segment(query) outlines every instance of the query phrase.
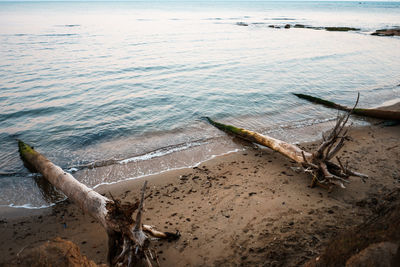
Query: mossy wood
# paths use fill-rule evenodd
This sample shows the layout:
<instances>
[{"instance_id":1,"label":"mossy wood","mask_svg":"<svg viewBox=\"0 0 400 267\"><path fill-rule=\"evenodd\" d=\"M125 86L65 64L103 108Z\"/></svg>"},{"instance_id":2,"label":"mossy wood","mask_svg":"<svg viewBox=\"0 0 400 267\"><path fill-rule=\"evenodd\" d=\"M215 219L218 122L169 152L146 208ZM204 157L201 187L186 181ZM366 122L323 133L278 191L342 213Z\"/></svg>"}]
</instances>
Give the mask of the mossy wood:
<instances>
[{"instance_id":1,"label":"mossy wood","mask_svg":"<svg viewBox=\"0 0 400 267\"><path fill-rule=\"evenodd\" d=\"M132 266L137 265L152 266L152 262L158 265L156 253L150 249L148 234L158 238L173 239L179 238L179 233L160 232L148 225L142 225L142 217L144 197L147 181L143 185L140 202L134 203L122 203L116 199L109 199L84 185L78 181L70 174L64 171L30 146L21 141L18 141L19 150L21 158L26 166L32 171L41 173L50 183L61 191L85 212L89 214L97 220L104 227L107 232L109 240L109 253L108 258L111 266ZM138 209L135 221L132 215Z\"/></svg>"},{"instance_id":2,"label":"mossy wood","mask_svg":"<svg viewBox=\"0 0 400 267\"><path fill-rule=\"evenodd\" d=\"M342 164L339 157L336 157L338 164L331 161L341 149L343 147L347 132L344 128L350 114L338 118L335 126L328 136L323 136L324 140L316 152L311 153L303 150L295 145L249 130L217 122L206 116L209 123L221 130L241 138L270 148L295 161L303 166L304 171L313 175L311 186L318 185L331 190L334 185L338 185L344 188L344 184L349 182L349 176L356 176L364 180L368 176L351 170Z\"/></svg>"},{"instance_id":3,"label":"mossy wood","mask_svg":"<svg viewBox=\"0 0 400 267\"><path fill-rule=\"evenodd\" d=\"M396 111L376 109L369 109L355 108L352 112L352 113L357 115L375 118L387 120L395 120L400 121L400 112ZM346 111L348 112L352 110L352 108L346 106L340 105L330 101L319 98L304 94L293 93L294 95L298 97L309 101L315 103L323 105L327 107L334 108L340 110Z\"/></svg>"},{"instance_id":4,"label":"mossy wood","mask_svg":"<svg viewBox=\"0 0 400 267\"><path fill-rule=\"evenodd\" d=\"M248 141L263 145L268 147L274 150L279 152L289 158L301 164L304 160L303 157L303 153L306 158L311 159L312 155L309 153L302 150L296 146L282 141L271 137L262 135L256 132L251 131L241 128L230 125L223 124L212 120L211 118L207 117L208 122L213 125L219 129L237 136Z\"/></svg>"}]
</instances>

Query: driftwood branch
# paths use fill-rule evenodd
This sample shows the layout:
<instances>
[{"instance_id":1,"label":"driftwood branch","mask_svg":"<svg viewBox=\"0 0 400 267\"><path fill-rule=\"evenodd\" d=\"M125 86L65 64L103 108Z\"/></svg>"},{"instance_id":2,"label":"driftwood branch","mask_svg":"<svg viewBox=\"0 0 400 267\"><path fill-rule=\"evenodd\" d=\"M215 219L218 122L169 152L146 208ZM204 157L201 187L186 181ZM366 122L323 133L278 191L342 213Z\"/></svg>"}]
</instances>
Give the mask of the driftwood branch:
<instances>
[{"instance_id":1,"label":"driftwood branch","mask_svg":"<svg viewBox=\"0 0 400 267\"><path fill-rule=\"evenodd\" d=\"M387 120L393 120L400 121L400 112L391 110L373 109L354 108L354 109L352 113L357 115L375 118ZM345 106L326 100L308 95L304 94L302 94L292 93L296 96L302 99L304 99L311 102L323 105L327 107L336 109L346 111L348 112L352 110L352 108Z\"/></svg>"},{"instance_id":2,"label":"driftwood branch","mask_svg":"<svg viewBox=\"0 0 400 267\"><path fill-rule=\"evenodd\" d=\"M270 148L295 161L303 166L304 171L311 174L313 178L311 186L319 185L331 190L333 186L337 185L345 188L344 184L349 182L348 177L353 176L360 177L363 181L369 176L359 173L350 170L341 163L339 158L337 157L339 164L330 161L340 150L343 146L347 136L347 130L345 127L351 113L355 107L345 115L339 116L335 125L328 135L323 137L323 141L316 151L312 153L302 150L298 146L264 135L248 130L230 125L226 125L215 121L207 117L208 122L219 129L244 139Z\"/></svg>"},{"instance_id":3,"label":"driftwood branch","mask_svg":"<svg viewBox=\"0 0 400 267\"><path fill-rule=\"evenodd\" d=\"M24 142L18 141L20 155L26 166L32 171L41 173L50 183L61 191L86 213L88 213L98 221L104 227L107 232L109 240L108 244L109 248L108 259L111 266L132 266L136 265L151 266L154 264L158 265L157 255L149 247L150 242L148 234L158 238L163 238L171 240L178 239L180 235L179 232L175 233L162 232L155 230L152 226L142 225L142 217L144 201L144 195L147 183L146 181L142 189L140 202L136 203L122 203L118 200L113 198L111 200L103 196L79 182L70 174L64 171ZM136 220L133 220L133 213L137 210Z\"/></svg>"}]
</instances>

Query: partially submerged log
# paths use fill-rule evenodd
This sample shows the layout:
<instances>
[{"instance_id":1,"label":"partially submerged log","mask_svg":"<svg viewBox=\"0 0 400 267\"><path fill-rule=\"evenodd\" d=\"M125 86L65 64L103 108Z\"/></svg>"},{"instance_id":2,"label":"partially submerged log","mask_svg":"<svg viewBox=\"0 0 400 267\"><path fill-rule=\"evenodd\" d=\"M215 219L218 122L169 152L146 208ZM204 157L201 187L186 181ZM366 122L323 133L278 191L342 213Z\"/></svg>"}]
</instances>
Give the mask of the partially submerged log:
<instances>
[{"instance_id":1,"label":"partially submerged log","mask_svg":"<svg viewBox=\"0 0 400 267\"><path fill-rule=\"evenodd\" d=\"M89 214L97 220L104 227L107 232L109 240L109 249L108 258L111 266L130 266L137 265L152 266L152 262L158 265L157 254L149 248L150 243L148 234L158 238L164 238L172 240L180 238L179 232L175 233L161 232L155 230L152 226L142 225L142 217L144 197L147 181L143 185L140 202L123 204L118 200L105 197L76 180L73 176L54 164L44 156L22 141L18 141L20 155L23 160L25 165L32 171L41 173L50 183L61 191L85 212ZM133 213L138 210L135 221L133 218Z\"/></svg>"},{"instance_id":2,"label":"partially submerged log","mask_svg":"<svg viewBox=\"0 0 400 267\"><path fill-rule=\"evenodd\" d=\"M355 176L359 177L364 181L368 176L351 170L341 162L339 157L336 157L337 154L343 146L347 133L345 126L348 120L350 113L348 115L339 117L335 126L327 136L323 135L324 140L317 150L312 153L302 150L298 146L252 131L230 125L223 124L215 121L208 117L206 117L209 123L221 130L239 137L246 140L268 147L276 151L302 165L304 171L311 174L313 178L311 186L319 185L331 190L335 184L345 188L344 184L349 182L348 177ZM335 156L338 162L337 164L331 161Z\"/></svg>"},{"instance_id":3,"label":"partially submerged log","mask_svg":"<svg viewBox=\"0 0 400 267\"><path fill-rule=\"evenodd\" d=\"M304 94L293 93L294 95L298 97L309 101L315 103L323 105L327 107L336 109L346 111L348 112L352 110L352 113L357 115L364 116L381 119L388 120L399 120L400 122L400 113L399 111L395 111L376 109L369 109L355 108L353 109L349 107L345 106L326 100L308 95Z\"/></svg>"},{"instance_id":4,"label":"partially submerged log","mask_svg":"<svg viewBox=\"0 0 400 267\"><path fill-rule=\"evenodd\" d=\"M292 144L287 143L283 141L248 130L230 125L223 124L215 121L208 117L206 117L209 123L221 130L239 137L248 141L263 145L268 147L299 163L304 162L304 157L311 160L312 154L309 153L302 150L298 147Z\"/></svg>"}]
</instances>

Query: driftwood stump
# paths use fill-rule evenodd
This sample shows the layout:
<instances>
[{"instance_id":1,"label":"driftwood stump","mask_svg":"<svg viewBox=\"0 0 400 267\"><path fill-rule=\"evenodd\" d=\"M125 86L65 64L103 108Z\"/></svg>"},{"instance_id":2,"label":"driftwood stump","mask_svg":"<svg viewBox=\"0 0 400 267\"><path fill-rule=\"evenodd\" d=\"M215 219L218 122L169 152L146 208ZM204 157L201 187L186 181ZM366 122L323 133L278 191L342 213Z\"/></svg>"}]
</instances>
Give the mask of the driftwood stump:
<instances>
[{"instance_id":1,"label":"driftwood stump","mask_svg":"<svg viewBox=\"0 0 400 267\"><path fill-rule=\"evenodd\" d=\"M329 134L322 135L323 141L317 150L311 153L303 150L297 146L259 133L230 125L223 124L215 121L208 117L206 117L209 123L221 130L239 137L246 140L268 147L276 151L300 164L305 172L312 174L312 186L319 185L331 190L335 184L345 188L344 184L349 182L348 177L353 176L360 177L363 181L369 176L350 170L347 165L342 164L340 158L336 156L343 146L346 139L348 131L345 127L347 123L353 108L350 112L337 118L336 124ZM333 157L337 159L337 163L332 162ZM357 98L356 106L359 101Z\"/></svg>"},{"instance_id":2,"label":"driftwood stump","mask_svg":"<svg viewBox=\"0 0 400 267\"><path fill-rule=\"evenodd\" d=\"M147 181L143 185L140 202L135 203L128 203L124 204L116 199L109 199L103 196L79 182L70 174L64 171L58 166L54 164L44 156L22 141L18 141L20 155L23 160L25 165L32 171L41 173L50 183L61 191L85 212L89 214L97 220L104 228L108 234L109 242L108 241L109 248L108 259L111 266L146 266L159 265L156 253L150 249L149 244L150 244L149 235L159 238L174 240L179 238L179 232L175 233L161 232L156 230L151 226L142 224L142 215L143 211L144 197ZM137 214L134 220L133 214L137 209Z\"/></svg>"}]
</instances>

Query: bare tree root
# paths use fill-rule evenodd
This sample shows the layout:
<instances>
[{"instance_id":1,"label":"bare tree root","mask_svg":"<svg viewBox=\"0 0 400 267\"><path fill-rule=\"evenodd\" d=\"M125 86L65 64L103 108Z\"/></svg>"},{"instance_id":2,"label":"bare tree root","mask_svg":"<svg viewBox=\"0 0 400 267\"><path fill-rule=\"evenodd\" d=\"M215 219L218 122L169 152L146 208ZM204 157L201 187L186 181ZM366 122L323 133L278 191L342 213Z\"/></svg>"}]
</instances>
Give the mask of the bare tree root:
<instances>
[{"instance_id":1,"label":"bare tree root","mask_svg":"<svg viewBox=\"0 0 400 267\"><path fill-rule=\"evenodd\" d=\"M345 184L350 182L348 177L353 176L359 177L364 181L369 176L350 170L348 166L343 164L337 155L343 147L345 142L348 137L348 129L345 127L352 112L358 103L359 94L355 106L345 115L338 116L336 124L330 132L326 135L322 135L323 141L316 151L312 153L303 150L296 146L274 138L241 128L216 122L207 117L208 122L219 129L244 139L270 148L299 163L303 168L304 172L311 174L312 178L311 187L318 185L332 191L333 186L339 186L345 189ZM331 162L334 157L338 163Z\"/></svg>"},{"instance_id":2,"label":"bare tree root","mask_svg":"<svg viewBox=\"0 0 400 267\"><path fill-rule=\"evenodd\" d=\"M93 217L105 228L109 238L108 245L109 246L108 259L111 266L160 266L156 252L150 248L150 237L174 240L180 237L180 232L172 233L156 231L152 226L142 224L144 197L147 181L143 184L140 201L136 203L126 203L122 204L121 201L114 198L109 199L80 183L70 174L65 172L31 147L21 141L18 142L20 155L24 162L30 169L41 173L50 183L61 191L85 212L89 213ZM137 214L135 219L133 219L133 214L137 209Z\"/></svg>"}]
</instances>

